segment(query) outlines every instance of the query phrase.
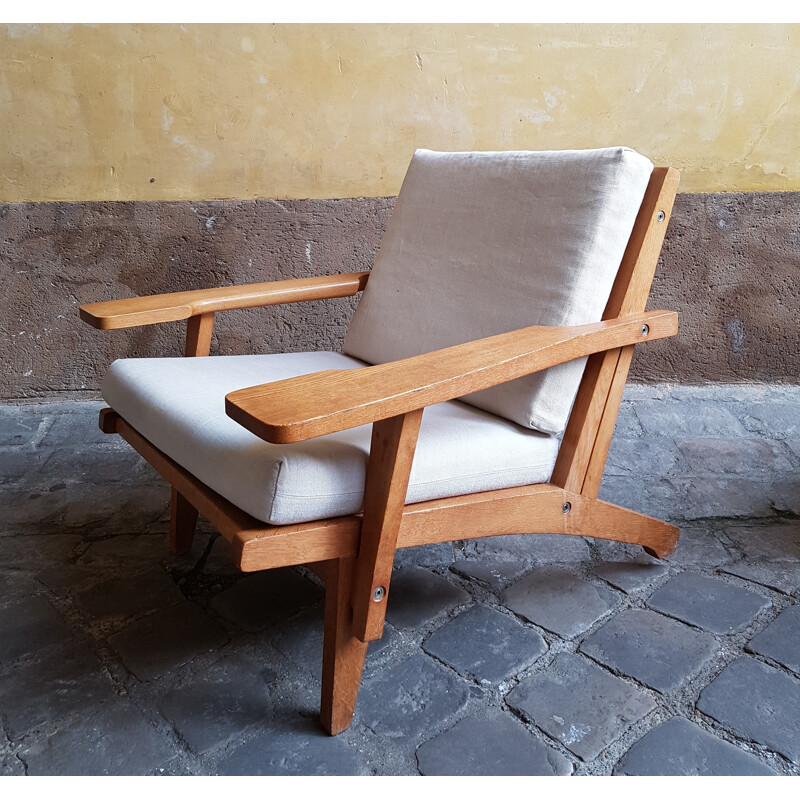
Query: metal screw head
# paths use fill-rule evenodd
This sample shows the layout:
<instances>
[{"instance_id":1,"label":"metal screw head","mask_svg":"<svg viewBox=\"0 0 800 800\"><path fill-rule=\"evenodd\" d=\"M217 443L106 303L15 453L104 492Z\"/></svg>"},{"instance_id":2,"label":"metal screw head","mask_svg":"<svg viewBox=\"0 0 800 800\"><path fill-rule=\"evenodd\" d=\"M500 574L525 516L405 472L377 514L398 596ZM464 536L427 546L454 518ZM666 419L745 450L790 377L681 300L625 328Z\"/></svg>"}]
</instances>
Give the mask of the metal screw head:
<instances>
[{"instance_id":1,"label":"metal screw head","mask_svg":"<svg viewBox=\"0 0 800 800\"><path fill-rule=\"evenodd\" d=\"M659 222L663 222L665 218L665 214L662 210L657 213L657 221Z\"/></svg>"},{"instance_id":2,"label":"metal screw head","mask_svg":"<svg viewBox=\"0 0 800 800\"><path fill-rule=\"evenodd\" d=\"M562 507L562 511L564 514L568 514L570 512L571 508L571 503L569 502L565 502Z\"/></svg>"},{"instance_id":3,"label":"metal screw head","mask_svg":"<svg viewBox=\"0 0 800 800\"><path fill-rule=\"evenodd\" d=\"M385 596L386 592L385 587L379 586L374 589L372 596L375 602L380 602Z\"/></svg>"},{"instance_id":4,"label":"metal screw head","mask_svg":"<svg viewBox=\"0 0 800 800\"><path fill-rule=\"evenodd\" d=\"M643 324L641 330L641 335L643 336L647 336L649 332L649 327L647 324Z\"/></svg>"}]
</instances>

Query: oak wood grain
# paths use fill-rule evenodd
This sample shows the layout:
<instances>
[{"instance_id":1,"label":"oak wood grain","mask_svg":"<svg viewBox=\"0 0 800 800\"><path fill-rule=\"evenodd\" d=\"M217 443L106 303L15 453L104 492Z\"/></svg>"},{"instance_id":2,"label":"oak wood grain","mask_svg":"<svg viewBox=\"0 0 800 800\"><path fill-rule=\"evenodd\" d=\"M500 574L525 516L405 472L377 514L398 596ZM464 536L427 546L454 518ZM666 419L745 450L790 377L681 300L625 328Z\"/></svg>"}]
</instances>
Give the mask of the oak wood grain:
<instances>
[{"instance_id":1,"label":"oak wood grain","mask_svg":"<svg viewBox=\"0 0 800 800\"><path fill-rule=\"evenodd\" d=\"M611 350L595 354L589 358L561 445L552 478L553 483L576 492L586 492L595 497L597 493L632 356L632 347L629 351ZM603 319L612 319L624 314L644 311L672 209L680 177L676 169L658 167L653 172L603 315Z\"/></svg>"},{"instance_id":2,"label":"oak wood grain","mask_svg":"<svg viewBox=\"0 0 800 800\"><path fill-rule=\"evenodd\" d=\"M231 392L226 397L226 413L253 433L268 441L280 443L296 442L394 416L473 392L592 353L630 344L673 336L677 330L677 314L666 311L654 311L581 326L559 327L534 326L393 362L354 370L329 370ZM647 335L642 334L644 324L648 326Z\"/></svg>"},{"instance_id":3,"label":"oak wood grain","mask_svg":"<svg viewBox=\"0 0 800 800\"><path fill-rule=\"evenodd\" d=\"M187 357L203 357L209 355L213 331L214 319L214 313L210 312L190 317L187 321L187 326L184 355Z\"/></svg>"},{"instance_id":4,"label":"oak wood grain","mask_svg":"<svg viewBox=\"0 0 800 800\"><path fill-rule=\"evenodd\" d=\"M204 289L85 304L79 308L80 319L93 327L104 330L125 328L188 319L194 316L227 310L250 308L321 299L352 296L364 289L370 272L359 272L338 275L286 280L245 285Z\"/></svg>"},{"instance_id":5,"label":"oak wood grain","mask_svg":"<svg viewBox=\"0 0 800 800\"><path fill-rule=\"evenodd\" d=\"M173 487L171 491L170 510L170 525L169 540L171 552L177 555L182 555L188 552L191 548L198 517L198 511L188 500Z\"/></svg>"},{"instance_id":6,"label":"oak wood grain","mask_svg":"<svg viewBox=\"0 0 800 800\"><path fill-rule=\"evenodd\" d=\"M354 635L351 596L355 564L353 558L342 558L330 562L324 571L326 587L320 720L323 728L331 735L335 735L347 729L351 724L368 644Z\"/></svg>"},{"instance_id":7,"label":"oak wood grain","mask_svg":"<svg viewBox=\"0 0 800 800\"><path fill-rule=\"evenodd\" d=\"M370 452L366 480L360 543L353 588L354 632L362 641L374 641L382 636L396 546L417 439L423 412L419 409L400 416L377 422L373 425Z\"/></svg>"}]
</instances>

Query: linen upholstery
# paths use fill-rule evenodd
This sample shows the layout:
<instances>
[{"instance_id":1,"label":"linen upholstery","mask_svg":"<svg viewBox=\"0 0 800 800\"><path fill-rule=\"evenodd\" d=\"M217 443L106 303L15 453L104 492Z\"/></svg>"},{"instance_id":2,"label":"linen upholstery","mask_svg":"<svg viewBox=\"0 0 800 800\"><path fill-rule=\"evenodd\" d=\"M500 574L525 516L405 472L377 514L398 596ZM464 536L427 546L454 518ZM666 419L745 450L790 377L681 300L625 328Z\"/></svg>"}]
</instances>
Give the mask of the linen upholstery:
<instances>
[{"instance_id":1,"label":"linen upholstery","mask_svg":"<svg viewBox=\"0 0 800 800\"><path fill-rule=\"evenodd\" d=\"M263 441L225 415L224 398L229 391L323 370L363 368L365 363L332 351L200 358L121 359L112 364L103 383L102 394L111 407L150 442L226 499L263 522L280 525L355 513L361 509L372 426L368 425L284 446ZM411 502L548 481L557 455L557 440L453 400L425 409L406 502Z\"/></svg>"},{"instance_id":2,"label":"linen upholstery","mask_svg":"<svg viewBox=\"0 0 800 800\"><path fill-rule=\"evenodd\" d=\"M412 159L368 283L344 342L344 352L374 365L533 325L574 325L600 320L652 171L652 162L626 147L580 151L440 153L419 149ZM466 402L524 426L550 433L563 431L584 369L585 358L461 398Z\"/></svg>"}]
</instances>

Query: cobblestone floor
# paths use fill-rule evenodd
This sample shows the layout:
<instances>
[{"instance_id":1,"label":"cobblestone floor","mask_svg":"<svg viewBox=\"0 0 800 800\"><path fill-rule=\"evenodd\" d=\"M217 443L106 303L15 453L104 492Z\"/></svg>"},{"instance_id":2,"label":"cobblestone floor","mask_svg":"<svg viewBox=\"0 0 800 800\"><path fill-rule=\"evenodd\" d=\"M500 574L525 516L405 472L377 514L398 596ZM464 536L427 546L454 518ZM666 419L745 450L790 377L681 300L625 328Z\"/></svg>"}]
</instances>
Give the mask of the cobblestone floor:
<instances>
[{"instance_id":1,"label":"cobblestone floor","mask_svg":"<svg viewBox=\"0 0 800 800\"><path fill-rule=\"evenodd\" d=\"M684 532L676 554L660 564L636 548L572 536L502 537L401 551L397 557L385 637L371 646L352 728L335 739L323 736L317 726L322 634L322 590L313 576L298 568L241 576L232 569L224 541L202 525L188 557L170 557L166 544L168 490L158 476L123 442L96 430L97 402L0 406L0 482L3 516L0 532L0 775L127 774L496 774L585 775L633 774L800 775L800 392L775 387L629 388L602 488L605 498L679 522Z\"/></svg>"}]
</instances>

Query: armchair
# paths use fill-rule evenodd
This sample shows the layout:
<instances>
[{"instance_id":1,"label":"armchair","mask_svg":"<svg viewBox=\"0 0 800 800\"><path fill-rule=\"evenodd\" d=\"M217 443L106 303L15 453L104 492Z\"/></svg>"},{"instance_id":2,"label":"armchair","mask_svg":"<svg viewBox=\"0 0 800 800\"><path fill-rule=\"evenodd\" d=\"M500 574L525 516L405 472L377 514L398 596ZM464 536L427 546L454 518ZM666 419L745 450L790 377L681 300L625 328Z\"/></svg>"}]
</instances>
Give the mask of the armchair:
<instances>
[{"instance_id":1,"label":"armchair","mask_svg":"<svg viewBox=\"0 0 800 800\"><path fill-rule=\"evenodd\" d=\"M678 183L678 175L623 147L598 150L533 153L415 153L372 272L179 293L84 305L80 317L99 330L187 319L186 356L208 356L215 312L364 292L345 341L344 353L305 353L177 359L127 359L113 363L103 384L102 430L122 435L172 486L170 545L176 553L189 548L199 512L231 543L236 563L244 572L306 563L326 584L321 723L331 735L345 730L351 722L368 642L382 635L395 549L436 542L513 533L555 533L597 537L639 544L657 558L673 552L680 532L669 524L596 499L634 345L676 334L676 313L644 310Z\"/></svg>"}]
</instances>

